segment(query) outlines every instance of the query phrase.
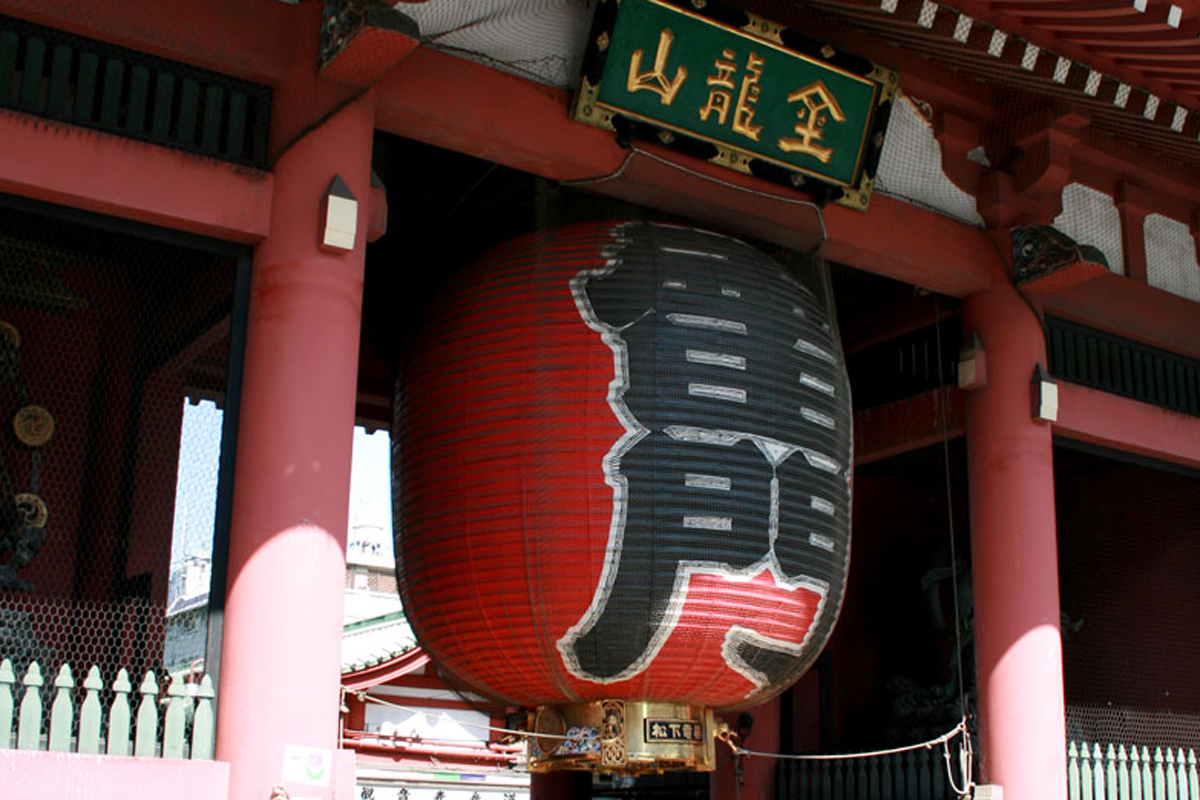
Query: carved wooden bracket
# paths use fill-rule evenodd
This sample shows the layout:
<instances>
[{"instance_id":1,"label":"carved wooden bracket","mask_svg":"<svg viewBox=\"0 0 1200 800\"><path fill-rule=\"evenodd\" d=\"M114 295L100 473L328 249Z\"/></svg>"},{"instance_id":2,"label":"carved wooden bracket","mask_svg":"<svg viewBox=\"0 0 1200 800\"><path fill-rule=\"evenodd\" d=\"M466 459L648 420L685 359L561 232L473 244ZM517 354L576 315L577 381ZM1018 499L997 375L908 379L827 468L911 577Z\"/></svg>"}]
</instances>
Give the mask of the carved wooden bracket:
<instances>
[{"instance_id":1,"label":"carved wooden bracket","mask_svg":"<svg viewBox=\"0 0 1200 800\"><path fill-rule=\"evenodd\" d=\"M418 26L413 20L380 0L338 0L324 5L318 61L320 74L327 79L362 88L369 86L411 52L419 43Z\"/></svg>"},{"instance_id":2,"label":"carved wooden bracket","mask_svg":"<svg viewBox=\"0 0 1200 800\"><path fill-rule=\"evenodd\" d=\"M1071 152L1080 141L1080 134L1090 121L1086 115L1072 110L1049 111L1045 110L1022 118L1015 127L1013 142L1022 152L1014 163L1012 172L1017 190L1023 194L1031 194L1039 197L1060 196L1063 188L1071 179Z\"/></svg>"},{"instance_id":3,"label":"carved wooden bracket","mask_svg":"<svg viewBox=\"0 0 1200 800\"><path fill-rule=\"evenodd\" d=\"M1072 179L1071 153L1080 142L1082 131L1090 121L1086 115L1070 109L1044 109L1019 119L1009 141L1013 154L1006 162L981 178L978 207L989 228L1006 228L1018 224L1046 224L1061 213L1062 190Z\"/></svg>"},{"instance_id":4,"label":"carved wooden bracket","mask_svg":"<svg viewBox=\"0 0 1200 800\"><path fill-rule=\"evenodd\" d=\"M1047 225L1018 225L1011 230L1013 273L1013 282L1044 294L1058 292L1109 272L1107 261L1100 249L1090 245L1077 243L1074 239Z\"/></svg>"},{"instance_id":5,"label":"carved wooden bracket","mask_svg":"<svg viewBox=\"0 0 1200 800\"><path fill-rule=\"evenodd\" d=\"M982 161L982 138L978 125L972 121L950 111L940 110L934 114L934 135L942 150L943 172L957 187L974 196L979 195L982 178L986 169Z\"/></svg>"}]
</instances>

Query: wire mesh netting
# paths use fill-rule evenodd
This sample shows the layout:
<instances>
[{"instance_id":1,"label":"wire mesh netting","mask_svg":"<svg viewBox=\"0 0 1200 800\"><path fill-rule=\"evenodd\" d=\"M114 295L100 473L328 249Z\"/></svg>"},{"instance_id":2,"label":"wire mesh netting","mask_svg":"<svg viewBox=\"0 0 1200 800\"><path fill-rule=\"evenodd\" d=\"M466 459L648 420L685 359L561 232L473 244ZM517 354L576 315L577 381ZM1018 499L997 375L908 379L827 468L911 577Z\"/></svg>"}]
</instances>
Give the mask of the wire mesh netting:
<instances>
[{"instance_id":1,"label":"wire mesh netting","mask_svg":"<svg viewBox=\"0 0 1200 800\"><path fill-rule=\"evenodd\" d=\"M1194 677L1200 658L1200 620L1194 612L1200 604L1200 481L1195 476L1060 447L1055 450L1056 496L1068 737L1075 740L1192 748L1200 746L1200 687Z\"/></svg>"},{"instance_id":2,"label":"wire mesh netting","mask_svg":"<svg viewBox=\"0 0 1200 800\"><path fill-rule=\"evenodd\" d=\"M1144 234L1146 242L1147 280L1149 284L1179 296L1200 302L1200 266L1197 261L1196 245L1189 225L1159 214L1149 214L1144 221Z\"/></svg>"},{"instance_id":3,"label":"wire mesh netting","mask_svg":"<svg viewBox=\"0 0 1200 800\"><path fill-rule=\"evenodd\" d=\"M78 677L95 664L108 687L122 668L136 681L153 669L162 677L204 658L221 414L211 400L223 398L236 258L9 209L0 212L0 412L9 420L0 439L0 494L9 500L0 503L0 659L11 659L19 680L33 660L49 675L67 662ZM186 398L209 401L189 407Z\"/></svg>"},{"instance_id":4,"label":"wire mesh netting","mask_svg":"<svg viewBox=\"0 0 1200 800\"><path fill-rule=\"evenodd\" d=\"M453 0L439 3L398 3L397 8L418 23L423 45L447 51L554 86L564 88L578 85L580 67L595 5L595 1L564 0Z\"/></svg>"}]
</instances>

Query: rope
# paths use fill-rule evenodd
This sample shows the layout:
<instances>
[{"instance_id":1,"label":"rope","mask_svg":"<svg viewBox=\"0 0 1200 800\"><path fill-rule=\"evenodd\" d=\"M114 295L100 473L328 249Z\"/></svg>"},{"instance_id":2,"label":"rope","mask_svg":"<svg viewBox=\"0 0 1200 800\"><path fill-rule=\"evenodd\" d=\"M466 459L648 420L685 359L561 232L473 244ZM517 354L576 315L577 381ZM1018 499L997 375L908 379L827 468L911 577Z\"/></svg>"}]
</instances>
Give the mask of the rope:
<instances>
[{"instance_id":1,"label":"rope","mask_svg":"<svg viewBox=\"0 0 1200 800\"><path fill-rule=\"evenodd\" d=\"M828 761L878 757L925 749L930 750L939 745L944 745L961 733L966 733L966 720L965 718L952 729L939 737L920 743L888 749L841 754L809 754L805 755L773 753L749 750L731 743L730 744L736 754L740 755L775 758L783 760L810 761Z\"/></svg>"},{"instance_id":2,"label":"rope","mask_svg":"<svg viewBox=\"0 0 1200 800\"><path fill-rule=\"evenodd\" d=\"M931 750L940 745L943 749L943 754L949 785L959 798L968 797L975 784L971 778L971 768L972 754L970 734L967 728L967 719L965 715L955 727L943 735L921 743L889 749L842 754L806 755L771 753L749 750L736 745L730 739L725 739L738 763L737 768L740 774L741 758L754 756L796 761L835 761L881 757L919 750ZM960 758L966 758L962 765L966 779L964 787L960 788L955 778L950 747L950 742L961 734L964 739L964 745L960 745Z\"/></svg>"},{"instance_id":3,"label":"rope","mask_svg":"<svg viewBox=\"0 0 1200 800\"><path fill-rule=\"evenodd\" d=\"M548 734L517 730L459 720L455 720L456 723L465 726L495 732L519 736L525 738L541 738L565 741L570 737L563 735ZM387 701L361 691L354 694L362 702L371 702L382 705L413 713L426 713L427 709L418 709Z\"/></svg>"},{"instance_id":4,"label":"rope","mask_svg":"<svg viewBox=\"0 0 1200 800\"><path fill-rule=\"evenodd\" d=\"M912 745L889 749L846 754L810 755L781 754L750 750L736 745L727 735L721 739L728 744L737 763L735 771L741 773L741 757L764 757L785 760L810 761L822 760L831 761L885 756L922 749L929 750L939 745L943 746L949 781L952 789L961 796L965 796L973 784L968 775L967 788L960 790L954 778L949 743L961 732L967 741L966 753L970 753L970 738L967 729L967 721L965 717L952 730L934 739ZM488 731L514 735L525 739L540 738L566 741L568 736L531 732L457 720L458 724ZM354 694L360 701L374 703L413 713L425 713L425 710L394 703L360 691ZM419 741L421 737L413 735L393 735L389 738ZM740 774L736 789L740 797Z\"/></svg>"}]
</instances>

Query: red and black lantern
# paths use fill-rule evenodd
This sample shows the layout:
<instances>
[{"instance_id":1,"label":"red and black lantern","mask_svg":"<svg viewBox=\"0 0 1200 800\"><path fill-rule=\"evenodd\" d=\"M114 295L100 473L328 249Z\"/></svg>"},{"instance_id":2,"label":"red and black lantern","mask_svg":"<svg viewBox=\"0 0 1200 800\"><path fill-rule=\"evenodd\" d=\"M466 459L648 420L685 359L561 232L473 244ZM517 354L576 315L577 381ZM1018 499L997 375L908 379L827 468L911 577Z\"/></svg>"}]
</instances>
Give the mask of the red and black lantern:
<instances>
[{"instance_id":1,"label":"red and black lantern","mask_svg":"<svg viewBox=\"0 0 1200 800\"><path fill-rule=\"evenodd\" d=\"M639 731L640 743L613 757L654 758L654 733L665 732L663 764L706 765L668 754L702 738L710 743L711 710L753 705L785 689L807 669L824 645L838 613L849 556L850 397L839 341L823 303L769 258L739 241L703 231L648 223L598 223L540 232L492 251L439 301L400 372L395 433L397 560L405 610L422 645L442 667L472 689L511 704L568 708L543 719L582 741L542 746L542 757L571 756L576 767L633 769L603 761L600 744L616 735L612 720Z\"/></svg>"}]
</instances>

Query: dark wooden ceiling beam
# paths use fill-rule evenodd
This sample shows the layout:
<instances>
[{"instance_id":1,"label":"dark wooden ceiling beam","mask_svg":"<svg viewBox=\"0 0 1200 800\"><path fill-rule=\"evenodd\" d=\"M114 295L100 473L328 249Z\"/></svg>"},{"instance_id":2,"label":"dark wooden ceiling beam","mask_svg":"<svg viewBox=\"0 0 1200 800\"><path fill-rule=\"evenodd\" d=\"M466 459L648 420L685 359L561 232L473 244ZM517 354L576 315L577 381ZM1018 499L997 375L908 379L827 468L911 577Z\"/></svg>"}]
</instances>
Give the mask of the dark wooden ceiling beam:
<instances>
[{"instance_id":1,"label":"dark wooden ceiling beam","mask_svg":"<svg viewBox=\"0 0 1200 800\"><path fill-rule=\"evenodd\" d=\"M1144 11L1135 3L1124 0L1098 0L1094 3L1087 0L1060 0L1056 2L1030 2L1030 0L999 0L988 4L996 11L1030 19L1064 17L1104 18L1149 15L1159 18L1167 19L1166 12L1172 6L1165 4L1151 7L1147 6Z\"/></svg>"},{"instance_id":2,"label":"dark wooden ceiling beam","mask_svg":"<svg viewBox=\"0 0 1200 800\"><path fill-rule=\"evenodd\" d=\"M1146 32L1159 33L1168 37L1176 28L1169 23L1164 8L1163 13L1153 13L1110 15L1061 15L1036 18L1025 18L1028 23L1033 23L1058 37L1069 36L1077 36L1081 33L1095 32L1105 34Z\"/></svg>"},{"instance_id":3,"label":"dark wooden ceiling beam","mask_svg":"<svg viewBox=\"0 0 1200 800\"><path fill-rule=\"evenodd\" d=\"M1144 53L1112 50L1106 48L1105 52L1113 56L1118 63L1133 64L1143 67L1152 62L1156 67L1159 62L1170 64L1187 64L1200 62L1200 43L1197 43L1187 50L1175 50L1171 51L1153 50Z\"/></svg>"},{"instance_id":4,"label":"dark wooden ceiling beam","mask_svg":"<svg viewBox=\"0 0 1200 800\"><path fill-rule=\"evenodd\" d=\"M1058 32L1059 36L1073 41L1078 38L1085 39L1087 45L1109 45L1117 47L1132 47L1150 50L1157 49L1169 50L1173 48L1194 46L1200 36L1200 19L1183 20L1178 27L1168 30L1157 29L1146 31L1125 32L1113 31L1078 33L1068 31Z\"/></svg>"}]
</instances>

